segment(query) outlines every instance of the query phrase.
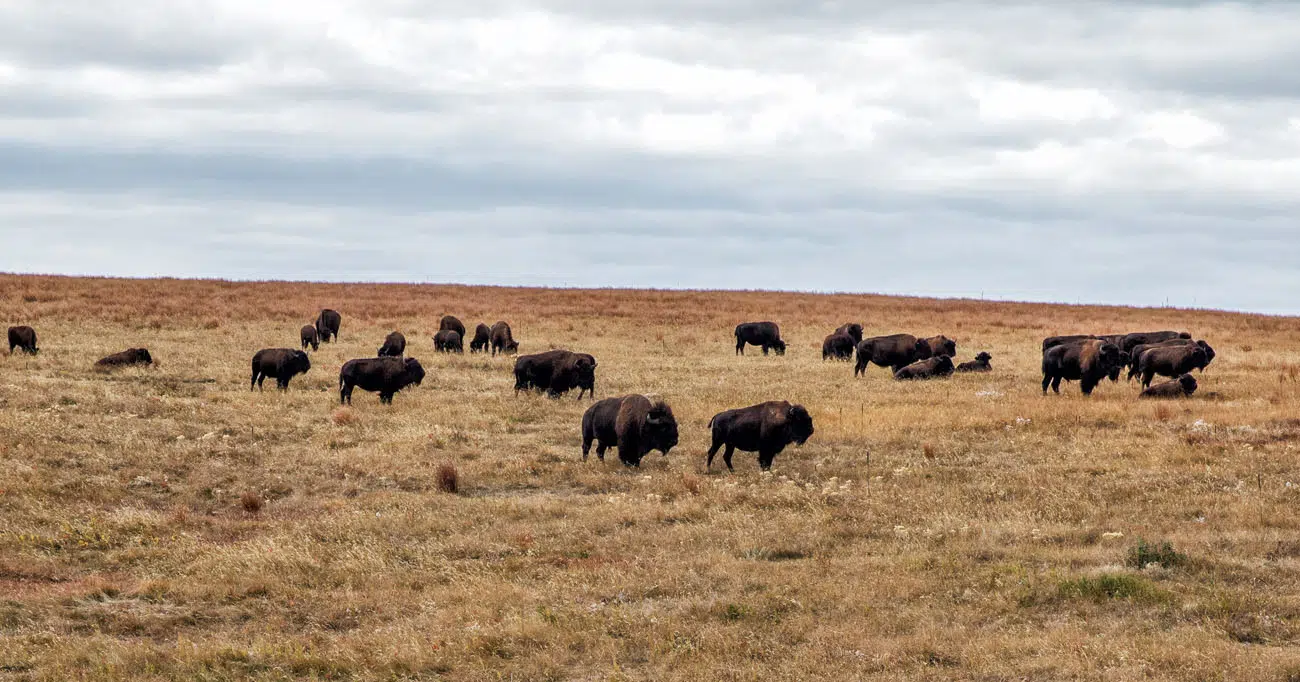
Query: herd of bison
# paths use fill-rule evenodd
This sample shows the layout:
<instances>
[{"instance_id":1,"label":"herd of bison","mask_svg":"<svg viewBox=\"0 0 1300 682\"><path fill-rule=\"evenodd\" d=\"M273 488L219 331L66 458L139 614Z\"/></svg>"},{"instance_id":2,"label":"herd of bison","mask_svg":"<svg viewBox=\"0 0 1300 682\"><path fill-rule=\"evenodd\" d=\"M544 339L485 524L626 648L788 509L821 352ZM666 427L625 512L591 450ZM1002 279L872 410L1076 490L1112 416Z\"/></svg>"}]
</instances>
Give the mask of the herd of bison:
<instances>
[{"instance_id":1,"label":"herd of bison","mask_svg":"<svg viewBox=\"0 0 1300 682\"><path fill-rule=\"evenodd\" d=\"M1140 377L1143 398L1177 398L1190 396L1198 386L1190 371L1206 369L1216 354L1204 340L1195 340L1186 332L1162 331L1105 335L1051 336L1042 342L1042 389L1059 392L1061 381L1079 381L1086 396L1107 377L1115 383L1126 368L1128 381ZM897 380L941 379L957 372L991 372L991 354L982 351L971 361L954 365L956 342L942 335L925 338L902 334L864 338L861 324L848 323L835 330L823 342L823 360L855 361L854 377L863 376L871 364L889 369ZM678 443L677 422L668 403L641 395L630 395L597 401L585 412L581 423L583 460L587 459L593 442L602 462L607 448L616 448L622 464L638 467L643 457L655 449L665 454ZM719 449L730 471L735 450L758 453L759 466L766 471L788 444L803 445L814 433L812 418L803 405L774 401L716 414L709 423L713 438L705 466L710 467ZM417 359L405 357L406 338L396 330L385 338L375 357L348 360L339 373L339 402L350 404L354 388L378 393L381 403L390 404L398 391L421 383L426 373ZM515 391L543 391L553 398L577 389L579 399L589 393L594 400L596 359L592 355L557 349L515 358ZM287 389L291 378L312 368L307 351L338 338L342 315L327 308L300 330L300 348L270 348L257 351L252 358L250 388L261 388L265 378L274 378L279 389ZM471 353L517 355L519 347L507 322L477 326L469 345ZM774 322L752 322L735 328L736 353L742 355L750 344L783 356L787 346ZM443 316L433 342L436 352L463 353L466 328L456 316ZM99 369L154 363L146 348L131 348L96 361ZM10 352L38 353L35 330L28 325L8 329ZM1152 386L1155 376L1167 377L1171 380Z\"/></svg>"}]
</instances>

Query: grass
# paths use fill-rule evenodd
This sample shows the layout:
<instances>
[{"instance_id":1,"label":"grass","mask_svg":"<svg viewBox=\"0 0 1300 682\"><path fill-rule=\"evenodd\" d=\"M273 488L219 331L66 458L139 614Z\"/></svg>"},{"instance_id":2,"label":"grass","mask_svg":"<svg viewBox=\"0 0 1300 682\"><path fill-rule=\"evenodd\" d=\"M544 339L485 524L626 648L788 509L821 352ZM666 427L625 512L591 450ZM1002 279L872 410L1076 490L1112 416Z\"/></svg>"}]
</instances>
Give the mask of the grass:
<instances>
[{"instance_id":1,"label":"grass","mask_svg":"<svg viewBox=\"0 0 1300 682\"><path fill-rule=\"evenodd\" d=\"M1300 441L1300 320L1212 312L763 293L538 290L447 286L295 284L0 276L0 304L9 324L32 324L40 335L41 355L0 357L0 680L432 679L735 680L858 679L1300 679L1300 526L1297 445ZM668 457L651 454L639 471L580 458L579 420L589 402L512 395L511 359L433 354L431 338L445 312L474 324L509 319L526 353L561 346L596 355L599 398L636 391L663 395L680 420L681 444ZM1089 400L1071 383L1058 398L1038 390L1039 340L1054 333L1187 328L1221 350L1195 398L1175 404L1139 403L1137 385L1104 383ZM821 338L848 320L863 322L869 333L943 333L958 341L960 360L992 352L994 373L900 385L876 367L855 381L849 364L820 361ZM771 399L801 401L812 413L818 432L806 446L782 452L770 474L759 474L755 456L737 453L735 475L703 468L713 413ZM391 408L358 391L351 409L337 406L337 370L345 359L368 356L396 328L429 372L422 387L399 394ZM341 343L324 345L287 393L247 391L248 360L259 347L296 346L297 330L323 306L342 312ZM786 357L733 356L731 330L741 320L778 320L791 347ZM94 372L95 359L132 346L147 346L160 366Z\"/></svg>"}]
</instances>

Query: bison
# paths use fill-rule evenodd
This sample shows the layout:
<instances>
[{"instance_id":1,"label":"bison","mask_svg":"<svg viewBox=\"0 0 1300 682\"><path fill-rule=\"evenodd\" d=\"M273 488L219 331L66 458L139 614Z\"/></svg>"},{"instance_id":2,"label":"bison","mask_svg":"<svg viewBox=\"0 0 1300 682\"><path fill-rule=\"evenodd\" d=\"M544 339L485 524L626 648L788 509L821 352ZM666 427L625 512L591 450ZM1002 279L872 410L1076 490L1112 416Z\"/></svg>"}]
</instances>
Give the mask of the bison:
<instances>
[{"instance_id":1,"label":"bison","mask_svg":"<svg viewBox=\"0 0 1300 682\"><path fill-rule=\"evenodd\" d=\"M250 384L250 391L255 387L261 390L264 379L269 377L276 379L277 389L286 390L291 378L299 374L305 374L312 367L307 353L301 350L286 348L260 349L252 358L252 376Z\"/></svg>"},{"instance_id":2,"label":"bison","mask_svg":"<svg viewBox=\"0 0 1300 682\"><path fill-rule=\"evenodd\" d=\"M306 350L309 346L314 351L319 350L319 335L315 326L310 324L303 326L300 330L300 340L302 350Z\"/></svg>"},{"instance_id":3,"label":"bison","mask_svg":"<svg viewBox=\"0 0 1300 682\"><path fill-rule=\"evenodd\" d=\"M315 323L320 342L324 343L328 343L332 340L337 341L338 333L340 329L341 317L337 311L330 309L322 309Z\"/></svg>"},{"instance_id":4,"label":"bison","mask_svg":"<svg viewBox=\"0 0 1300 682\"><path fill-rule=\"evenodd\" d=\"M954 366L951 357L947 355L939 355L924 360L920 360L898 370L894 375L895 380L906 380L940 378L950 376L954 371Z\"/></svg>"},{"instance_id":5,"label":"bison","mask_svg":"<svg viewBox=\"0 0 1300 682\"><path fill-rule=\"evenodd\" d=\"M835 330L835 333L844 333L853 338L855 346L863 340L863 325L856 323L846 323Z\"/></svg>"},{"instance_id":6,"label":"bison","mask_svg":"<svg viewBox=\"0 0 1300 682\"><path fill-rule=\"evenodd\" d=\"M351 398L354 386L366 391L380 393L380 404L392 404L394 394L413 384L419 386L425 376L425 371L417 359L394 357L376 357L350 360L342 366L339 377L340 403L351 404Z\"/></svg>"},{"instance_id":7,"label":"bison","mask_svg":"<svg viewBox=\"0 0 1300 682\"><path fill-rule=\"evenodd\" d=\"M1205 365L1199 368L1202 372L1213 360L1217 354L1211 346L1203 340L1195 340L1178 338L1151 344L1140 344L1134 347L1126 363L1129 369L1128 379L1131 380L1140 373L1140 358L1146 351L1157 348L1180 346L1196 346L1205 351L1206 357Z\"/></svg>"},{"instance_id":8,"label":"bison","mask_svg":"<svg viewBox=\"0 0 1300 682\"><path fill-rule=\"evenodd\" d=\"M842 331L838 331L825 338L823 345L823 360L832 359L848 361L853 358L854 351L856 344L852 336Z\"/></svg>"},{"instance_id":9,"label":"bison","mask_svg":"<svg viewBox=\"0 0 1300 682\"><path fill-rule=\"evenodd\" d=\"M932 357L943 355L947 355L951 358L956 356L956 351L957 347L955 342L944 335L939 335L922 340L926 343L930 353L924 357L917 359L925 359Z\"/></svg>"},{"instance_id":10,"label":"bison","mask_svg":"<svg viewBox=\"0 0 1300 682\"><path fill-rule=\"evenodd\" d=\"M444 329L436 333L433 339L435 351L445 353L463 353L463 343L461 335L454 330L448 329Z\"/></svg>"},{"instance_id":11,"label":"bison","mask_svg":"<svg viewBox=\"0 0 1300 682\"><path fill-rule=\"evenodd\" d=\"M1152 386L1142 391L1139 398L1177 398L1190 397L1198 388L1197 380L1191 374L1184 374L1176 379Z\"/></svg>"},{"instance_id":12,"label":"bison","mask_svg":"<svg viewBox=\"0 0 1300 682\"><path fill-rule=\"evenodd\" d=\"M94 365L99 368L110 368L133 365L149 365L153 364L153 360L148 350L144 348L132 348L119 352L100 359Z\"/></svg>"},{"instance_id":13,"label":"bison","mask_svg":"<svg viewBox=\"0 0 1300 682\"><path fill-rule=\"evenodd\" d=\"M725 411L714 416L709 424L712 434L712 444L707 456L706 469L710 467L717 451L725 445L723 459L729 471L734 471L732 457L735 450L758 453L758 461L762 470L770 470L774 459L790 442L802 446L814 433L812 418L803 406L783 401L772 401L744 408Z\"/></svg>"},{"instance_id":14,"label":"bison","mask_svg":"<svg viewBox=\"0 0 1300 682\"><path fill-rule=\"evenodd\" d=\"M519 344L513 339L511 326L506 321L498 321L490 328L490 342L493 358L500 352L509 355L517 354Z\"/></svg>"},{"instance_id":15,"label":"bison","mask_svg":"<svg viewBox=\"0 0 1300 682\"><path fill-rule=\"evenodd\" d=\"M1042 345L1042 351L1044 352L1056 346L1088 340L1098 340L1097 335L1077 334L1075 335L1065 335L1048 337L1043 340Z\"/></svg>"},{"instance_id":16,"label":"bison","mask_svg":"<svg viewBox=\"0 0 1300 682\"><path fill-rule=\"evenodd\" d=\"M377 352L377 356L382 357L401 357L404 353L406 342L404 335L398 331L394 331L387 335L382 345Z\"/></svg>"},{"instance_id":17,"label":"bison","mask_svg":"<svg viewBox=\"0 0 1300 682\"><path fill-rule=\"evenodd\" d=\"M580 389L578 400L589 391L594 400L595 369L598 364L592 355L558 349L535 354L522 356L517 359L514 370L516 379L515 392L530 390L546 391L549 397L555 398L575 388Z\"/></svg>"},{"instance_id":18,"label":"bison","mask_svg":"<svg viewBox=\"0 0 1300 682\"><path fill-rule=\"evenodd\" d=\"M1043 375L1042 386L1044 394L1050 385L1054 393L1058 393L1061 380L1081 380L1082 393L1089 396L1097 385L1120 366L1120 351L1118 347L1100 340L1093 339L1055 346L1047 350L1043 355L1042 368Z\"/></svg>"},{"instance_id":19,"label":"bison","mask_svg":"<svg viewBox=\"0 0 1300 682\"><path fill-rule=\"evenodd\" d=\"M988 372L992 370L990 362L992 356L986 352L982 352L977 355L973 361L961 363L954 370L959 373Z\"/></svg>"},{"instance_id":20,"label":"bison","mask_svg":"<svg viewBox=\"0 0 1300 682\"><path fill-rule=\"evenodd\" d=\"M1203 369L1208 365L1209 357L1205 349L1197 344L1177 346L1157 347L1145 351L1139 360L1138 372L1141 376L1143 388L1149 387L1155 376L1178 377L1195 369Z\"/></svg>"},{"instance_id":21,"label":"bison","mask_svg":"<svg viewBox=\"0 0 1300 682\"><path fill-rule=\"evenodd\" d=\"M483 323L477 325L474 336L470 343L470 349L471 353L486 352L489 347L491 335L491 328Z\"/></svg>"},{"instance_id":22,"label":"bison","mask_svg":"<svg viewBox=\"0 0 1300 682\"><path fill-rule=\"evenodd\" d=\"M1186 332L1164 331L1150 332L1131 333L1124 335L1120 348L1123 351L1131 352L1135 346L1143 344L1151 344L1174 339L1192 339L1191 335Z\"/></svg>"},{"instance_id":23,"label":"bison","mask_svg":"<svg viewBox=\"0 0 1300 682\"><path fill-rule=\"evenodd\" d=\"M638 467L644 456L652 450L658 450L665 456L678 442L678 427L671 408L665 402L640 395L630 395L597 401L584 414L582 421L582 443L583 461L587 461L592 443L597 442L596 455L603 462L606 448L617 447L620 461L627 466Z\"/></svg>"},{"instance_id":24,"label":"bison","mask_svg":"<svg viewBox=\"0 0 1300 682\"><path fill-rule=\"evenodd\" d=\"M448 331L446 330L456 331L461 338L464 338L466 334L466 327L457 317L450 315L446 315L440 319L439 331Z\"/></svg>"},{"instance_id":25,"label":"bison","mask_svg":"<svg viewBox=\"0 0 1300 682\"><path fill-rule=\"evenodd\" d=\"M734 333L736 340L736 354L743 355L746 344L760 346L764 355L768 355L769 350L775 350L778 355L784 355L786 348L785 342L781 339L778 325L769 321L739 324L735 329Z\"/></svg>"},{"instance_id":26,"label":"bison","mask_svg":"<svg viewBox=\"0 0 1300 682\"><path fill-rule=\"evenodd\" d=\"M854 374L855 378L864 373L869 364L892 368L890 372L895 372L916 361L930 357L930 346L925 340L921 340L910 334L896 334L865 339L856 347L857 358Z\"/></svg>"},{"instance_id":27,"label":"bison","mask_svg":"<svg viewBox=\"0 0 1300 682\"><path fill-rule=\"evenodd\" d=\"M11 356L16 348L28 354L38 354L37 339L35 331L31 326L16 326L8 328L8 337Z\"/></svg>"}]
</instances>

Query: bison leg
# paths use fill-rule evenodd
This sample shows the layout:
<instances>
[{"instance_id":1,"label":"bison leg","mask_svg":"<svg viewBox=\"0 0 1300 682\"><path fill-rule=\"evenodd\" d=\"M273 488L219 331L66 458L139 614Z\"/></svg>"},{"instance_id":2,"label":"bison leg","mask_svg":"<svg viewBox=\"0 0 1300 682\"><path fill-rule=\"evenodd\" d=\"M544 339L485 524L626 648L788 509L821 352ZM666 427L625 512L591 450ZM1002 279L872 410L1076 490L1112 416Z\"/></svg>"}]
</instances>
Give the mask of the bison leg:
<instances>
[{"instance_id":1,"label":"bison leg","mask_svg":"<svg viewBox=\"0 0 1300 682\"><path fill-rule=\"evenodd\" d=\"M711 468L712 461L724 442L715 434L712 444L707 455L706 466L706 470Z\"/></svg>"},{"instance_id":2,"label":"bison leg","mask_svg":"<svg viewBox=\"0 0 1300 682\"><path fill-rule=\"evenodd\" d=\"M857 378L861 374L865 374L865 371L867 364L860 360L855 364L854 373L854 377Z\"/></svg>"},{"instance_id":3,"label":"bison leg","mask_svg":"<svg viewBox=\"0 0 1300 682\"><path fill-rule=\"evenodd\" d=\"M353 389L353 385L349 382L343 382L340 388L340 404L351 404L351 398Z\"/></svg>"},{"instance_id":4,"label":"bison leg","mask_svg":"<svg viewBox=\"0 0 1300 682\"><path fill-rule=\"evenodd\" d=\"M762 352L764 356L770 355L769 354L769 346L765 344L760 348L762 348Z\"/></svg>"},{"instance_id":5,"label":"bison leg","mask_svg":"<svg viewBox=\"0 0 1300 682\"><path fill-rule=\"evenodd\" d=\"M745 341L738 339L736 347L736 355L744 355Z\"/></svg>"},{"instance_id":6,"label":"bison leg","mask_svg":"<svg viewBox=\"0 0 1300 682\"><path fill-rule=\"evenodd\" d=\"M381 404L392 404L394 394L391 392L380 392L380 398Z\"/></svg>"},{"instance_id":7,"label":"bison leg","mask_svg":"<svg viewBox=\"0 0 1300 682\"><path fill-rule=\"evenodd\" d=\"M1081 387L1083 395L1087 396L1091 395L1097 383L1096 380L1086 377L1081 380Z\"/></svg>"},{"instance_id":8,"label":"bison leg","mask_svg":"<svg viewBox=\"0 0 1300 682\"><path fill-rule=\"evenodd\" d=\"M735 450L735 446L729 443L728 443L725 448L723 455L723 459L729 471L734 472L734 468L732 462L732 458Z\"/></svg>"},{"instance_id":9,"label":"bison leg","mask_svg":"<svg viewBox=\"0 0 1300 682\"><path fill-rule=\"evenodd\" d=\"M1149 388L1155 375L1155 371L1149 370L1144 372L1142 378L1142 388Z\"/></svg>"},{"instance_id":10,"label":"bison leg","mask_svg":"<svg viewBox=\"0 0 1300 682\"><path fill-rule=\"evenodd\" d=\"M276 377L277 388L282 391L287 390L289 382L289 378L285 377Z\"/></svg>"},{"instance_id":11,"label":"bison leg","mask_svg":"<svg viewBox=\"0 0 1300 682\"><path fill-rule=\"evenodd\" d=\"M765 471L770 470L777 453L773 451L760 451L758 459L761 470Z\"/></svg>"},{"instance_id":12,"label":"bison leg","mask_svg":"<svg viewBox=\"0 0 1300 682\"><path fill-rule=\"evenodd\" d=\"M1051 376L1045 373L1042 382L1042 390L1045 395L1048 390L1050 384L1052 380Z\"/></svg>"},{"instance_id":13,"label":"bison leg","mask_svg":"<svg viewBox=\"0 0 1300 682\"><path fill-rule=\"evenodd\" d=\"M1060 393L1060 386L1062 379L1060 376L1056 376L1051 380L1051 385L1053 392L1059 395Z\"/></svg>"}]
</instances>

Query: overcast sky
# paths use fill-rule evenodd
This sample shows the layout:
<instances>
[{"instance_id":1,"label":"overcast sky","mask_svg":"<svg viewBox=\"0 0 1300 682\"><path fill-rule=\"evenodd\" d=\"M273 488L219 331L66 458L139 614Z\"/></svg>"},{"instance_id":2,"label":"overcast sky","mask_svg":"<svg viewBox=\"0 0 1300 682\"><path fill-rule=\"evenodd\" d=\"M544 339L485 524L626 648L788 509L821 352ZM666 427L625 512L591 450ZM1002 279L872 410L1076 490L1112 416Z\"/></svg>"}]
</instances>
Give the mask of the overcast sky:
<instances>
[{"instance_id":1,"label":"overcast sky","mask_svg":"<svg viewBox=\"0 0 1300 682\"><path fill-rule=\"evenodd\" d=\"M0 10L0 271L111 275L821 290L1223 308L1300 314L1300 3L912 1L836 0L479 0L100 0L96 2L3 1Z\"/></svg>"}]
</instances>

